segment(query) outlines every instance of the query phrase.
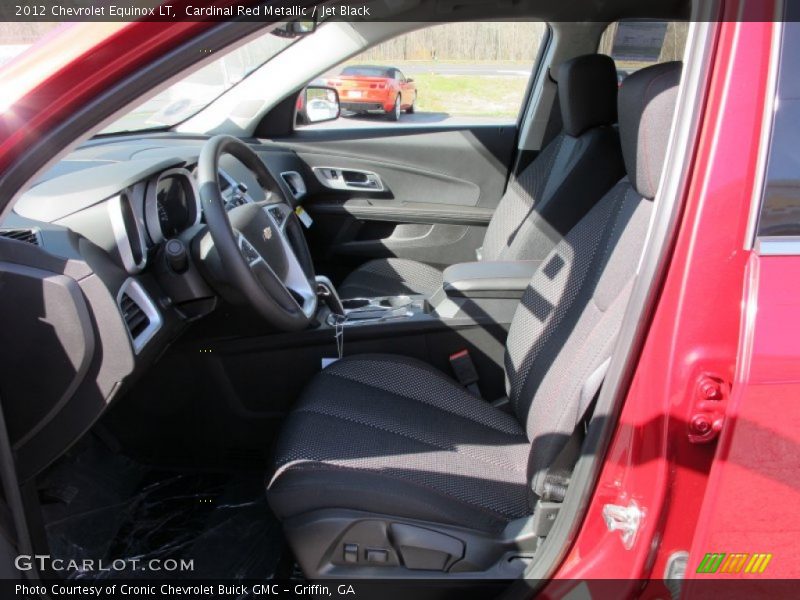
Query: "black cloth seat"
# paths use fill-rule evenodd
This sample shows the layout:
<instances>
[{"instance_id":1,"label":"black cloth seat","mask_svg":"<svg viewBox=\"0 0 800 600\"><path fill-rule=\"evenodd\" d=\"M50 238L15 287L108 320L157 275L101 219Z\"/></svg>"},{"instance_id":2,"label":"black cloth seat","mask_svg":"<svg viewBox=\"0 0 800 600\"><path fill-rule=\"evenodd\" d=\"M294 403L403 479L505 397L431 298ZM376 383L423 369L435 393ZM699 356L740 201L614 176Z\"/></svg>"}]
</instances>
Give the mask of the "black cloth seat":
<instances>
[{"instance_id":1,"label":"black cloth seat","mask_svg":"<svg viewBox=\"0 0 800 600\"><path fill-rule=\"evenodd\" d=\"M607 56L594 54L568 60L553 70L557 81L563 129L519 175L512 178L491 219L480 252L480 260L537 260L545 257L555 245L624 174L618 133L613 126L617 119L617 76L613 60ZM442 270L434 266L404 258L387 258L368 261L353 271L337 289L343 298L388 296L407 294L431 295L442 285Z\"/></svg>"},{"instance_id":2,"label":"black cloth seat","mask_svg":"<svg viewBox=\"0 0 800 600\"><path fill-rule=\"evenodd\" d=\"M305 572L320 574L342 557L342 542L361 536L372 545L379 536L365 524L359 531L347 529L366 519L381 531L380 547L391 547L385 516L414 520L416 531L443 531L429 546L457 548L444 552L450 562L458 557L461 546L446 543L454 525L474 533L462 535L465 570L488 568L494 558L480 549L475 537L497 539L519 529L544 489L544 475L571 435L601 381L616 345L647 234L670 133L681 70L681 63L666 63L638 71L626 79L619 94L620 130L627 173L555 247L532 278L513 317L506 344L505 364L506 388L511 410L509 414L471 395L446 376L422 362L392 355L360 355L336 362L314 378L286 422L278 442L273 474L269 477L267 500L284 523L287 536Z\"/></svg>"},{"instance_id":3,"label":"black cloth seat","mask_svg":"<svg viewBox=\"0 0 800 600\"><path fill-rule=\"evenodd\" d=\"M279 465L269 485L271 506L279 517L330 507L333 497L337 506L457 525L467 523L476 529L497 530L509 520L529 512L526 467L530 444L518 420L465 391L459 384L421 361L392 355L367 355L344 359L331 365L312 381L285 424L275 460Z\"/></svg>"}]
</instances>

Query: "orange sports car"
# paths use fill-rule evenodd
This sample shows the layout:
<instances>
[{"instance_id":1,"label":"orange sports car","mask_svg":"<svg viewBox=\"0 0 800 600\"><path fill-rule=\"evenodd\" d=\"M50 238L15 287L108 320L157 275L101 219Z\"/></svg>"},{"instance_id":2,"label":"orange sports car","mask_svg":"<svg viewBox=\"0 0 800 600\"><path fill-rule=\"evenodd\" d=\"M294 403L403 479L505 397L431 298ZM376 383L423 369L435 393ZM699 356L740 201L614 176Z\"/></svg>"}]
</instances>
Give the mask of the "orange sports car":
<instances>
[{"instance_id":1,"label":"orange sports car","mask_svg":"<svg viewBox=\"0 0 800 600\"><path fill-rule=\"evenodd\" d=\"M382 111L393 121L399 120L401 112L414 113L418 91L413 79L407 77L397 68L381 66L353 65L344 68L338 77L328 79L326 83L339 91L341 109L357 113L365 113L369 111Z\"/></svg>"}]
</instances>

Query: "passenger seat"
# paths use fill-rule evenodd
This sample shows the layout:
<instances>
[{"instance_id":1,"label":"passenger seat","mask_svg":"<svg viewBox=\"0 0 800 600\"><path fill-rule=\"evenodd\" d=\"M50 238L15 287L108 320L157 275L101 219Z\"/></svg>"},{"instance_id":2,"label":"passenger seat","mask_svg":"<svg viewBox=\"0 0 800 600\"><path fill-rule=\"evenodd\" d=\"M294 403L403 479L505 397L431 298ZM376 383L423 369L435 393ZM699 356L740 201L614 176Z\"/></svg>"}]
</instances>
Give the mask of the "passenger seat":
<instances>
[{"instance_id":1,"label":"passenger seat","mask_svg":"<svg viewBox=\"0 0 800 600\"><path fill-rule=\"evenodd\" d=\"M517 177L512 179L491 220L478 259L487 261L541 260L624 174L618 133L614 125L617 119L617 80L615 64L609 56L595 54L577 57L563 63L555 70L563 129ZM355 269L338 288L342 298L393 296L405 294L431 295L442 285L442 271L425 263L400 258L374 259Z\"/></svg>"}]
</instances>

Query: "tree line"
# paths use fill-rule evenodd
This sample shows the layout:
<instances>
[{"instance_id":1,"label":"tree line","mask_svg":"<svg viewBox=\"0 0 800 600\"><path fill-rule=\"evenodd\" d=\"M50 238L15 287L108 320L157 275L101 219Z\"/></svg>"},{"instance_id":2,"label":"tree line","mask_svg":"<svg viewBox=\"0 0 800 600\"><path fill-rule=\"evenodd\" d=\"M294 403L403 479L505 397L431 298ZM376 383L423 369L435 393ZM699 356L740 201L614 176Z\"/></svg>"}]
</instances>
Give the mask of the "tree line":
<instances>
[{"instance_id":1,"label":"tree line","mask_svg":"<svg viewBox=\"0 0 800 600\"><path fill-rule=\"evenodd\" d=\"M463 22L427 27L382 43L364 52L359 58L368 61L413 60L459 60L480 61L484 60L533 61L546 31L546 25L541 22L522 22L518 23L500 22Z\"/></svg>"},{"instance_id":2,"label":"tree line","mask_svg":"<svg viewBox=\"0 0 800 600\"><path fill-rule=\"evenodd\" d=\"M664 35L663 43L658 61L663 62L678 60L682 59L689 27L689 23L685 22L669 22L666 27L666 31ZM618 28L618 23L613 23L608 26L601 39L598 51L603 54L612 55L612 51Z\"/></svg>"}]
</instances>

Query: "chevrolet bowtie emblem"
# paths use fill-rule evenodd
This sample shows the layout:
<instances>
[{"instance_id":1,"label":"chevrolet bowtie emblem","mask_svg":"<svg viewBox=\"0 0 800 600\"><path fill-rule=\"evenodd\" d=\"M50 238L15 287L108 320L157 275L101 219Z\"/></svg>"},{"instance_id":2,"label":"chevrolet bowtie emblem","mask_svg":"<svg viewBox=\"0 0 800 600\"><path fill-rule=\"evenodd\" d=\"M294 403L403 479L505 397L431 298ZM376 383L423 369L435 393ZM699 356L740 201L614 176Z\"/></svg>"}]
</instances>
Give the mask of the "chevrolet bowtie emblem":
<instances>
[{"instance_id":1,"label":"chevrolet bowtie emblem","mask_svg":"<svg viewBox=\"0 0 800 600\"><path fill-rule=\"evenodd\" d=\"M272 237L273 234L270 226L268 226L263 229L262 236L265 241L269 241Z\"/></svg>"}]
</instances>

